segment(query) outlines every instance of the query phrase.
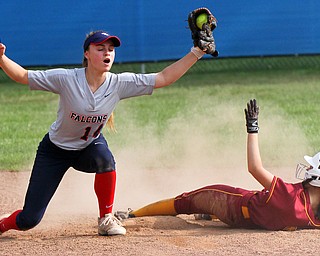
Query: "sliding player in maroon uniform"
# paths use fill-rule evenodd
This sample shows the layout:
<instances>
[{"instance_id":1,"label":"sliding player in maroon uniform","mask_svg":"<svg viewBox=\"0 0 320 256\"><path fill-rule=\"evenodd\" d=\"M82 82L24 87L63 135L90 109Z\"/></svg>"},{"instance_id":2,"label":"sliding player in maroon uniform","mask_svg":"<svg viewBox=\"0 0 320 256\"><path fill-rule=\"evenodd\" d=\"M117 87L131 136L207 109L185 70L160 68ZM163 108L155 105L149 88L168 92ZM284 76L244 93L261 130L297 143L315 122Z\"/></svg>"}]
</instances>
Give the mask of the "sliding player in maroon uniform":
<instances>
[{"instance_id":1,"label":"sliding player in maroon uniform","mask_svg":"<svg viewBox=\"0 0 320 256\"><path fill-rule=\"evenodd\" d=\"M320 152L313 157L305 156L305 160L308 162L309 166L298 164L296 173L297 179L302 170L304 174L303 182L292 184L284 182L281 178L275 176L264 168L260 156L258 141L258 120L259 108L256 104L256 100L251 100L247 105L245 110L247 131L247 154L248 170L252 175L264 188L262 191L252 191L225 185L211 185L189 192L184 193L176 197L156 202L146 206L140 209L129 212L129 217L135 217L159 215L196 214L213 215L220 220L232 227L241 228L259 228L271 230L294 230L298 228L320 228ZM115 215L120 217L127 217L123 212L119 212Z\"/></svg>"}]
</instances>

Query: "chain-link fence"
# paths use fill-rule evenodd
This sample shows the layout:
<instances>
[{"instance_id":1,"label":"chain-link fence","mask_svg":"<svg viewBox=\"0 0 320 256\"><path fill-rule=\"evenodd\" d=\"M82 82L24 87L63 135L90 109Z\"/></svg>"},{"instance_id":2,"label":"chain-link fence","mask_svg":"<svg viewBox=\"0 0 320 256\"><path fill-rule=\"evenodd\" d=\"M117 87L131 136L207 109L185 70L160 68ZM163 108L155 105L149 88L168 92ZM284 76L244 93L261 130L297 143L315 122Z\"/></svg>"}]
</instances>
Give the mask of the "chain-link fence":
<instances>
[{"instance_id":1,"label":"chain-link fence","mask_svg":"<svg viewBox=\"0 0 320 256\"><path fill-rule=\"evenodd\" d=\"M306 55L304 56L285 56L263 57L253 57L231 58L208 58L198 61L191 69L188 73L197 72L232 72L265 70L296 69L320 69L320 55ZM174 61L168 61L164 62L140 63L115 64L111 71L116 72L131 71L134 72L144 72L148 73L153 72L158 72Z\"/></svg>"},{"instance_id":2,"label":"chain-link fence","mask_svg":"<svg viewBox=\"0 0 320 256\"><path fill-rule=\"evenodd\" d=\"M320 55L307 55L303 56L285 56L263 57L253 57L231 58L206 58L199 61L188 71L188 74L195 72L237 72L246 71L246 72L262 70L278 70L301 69L320 69ZM115 63L112 68L112 72L116 73L125 72L145 73L158 72L175 61L164 61L162 62L134 63ZM1 69L0 71L0 82L6 82L10 80ZM41 69L56 68L51 66L49 67L27 67L31 69ZM80 66L75 66L67 66L70 67L81 67Z\"/></svg>"}]
</instances>

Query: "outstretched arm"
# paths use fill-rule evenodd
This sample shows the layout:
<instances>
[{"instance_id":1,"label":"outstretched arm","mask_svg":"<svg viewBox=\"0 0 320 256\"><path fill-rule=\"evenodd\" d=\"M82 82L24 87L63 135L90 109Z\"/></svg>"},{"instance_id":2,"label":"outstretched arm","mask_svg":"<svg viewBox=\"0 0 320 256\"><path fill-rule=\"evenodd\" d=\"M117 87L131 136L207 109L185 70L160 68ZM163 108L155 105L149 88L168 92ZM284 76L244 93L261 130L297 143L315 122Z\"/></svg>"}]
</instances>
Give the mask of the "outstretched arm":
<instances>
[{"instance_id":1,"label":"outstretched arm","mask_svg":"<svg viewBox=\"0 0 320 256\"><path fill-rule=\"evenodd\" d=\"M192 51L179 60L170 65L161 71L162 72L157 73L155 87L153 88L159 88L167 86L173 83L183 76L197 61L199 59L206 53L204 52L198 48L192 48Z\"/></svg>"},{"instance_id":2,"label":"outstretched arm","mask_svg":"<svg viewBox=\"0 0 320 256\"><path fill-rule=\"evenodd\" d=\"M187 72L196 62L199 59L205 54L209 54L216 57L218 56L218 52L216 50L215 42L212 31L217 27L217 21L208 8L202 7L204 8L198 8L189 13L188 18L188 23L192 38L194 47L192 47L191 52L184 56L183 58L172 64L157 74L156 78L156 82L154 88L159 88L167 86L175 82ZM199 19L201 15L203 17L200 19Z\"/></svg>"},{"instance_id":3,"label":"outstretched arm","mask_svg":"<svg viewBox=\"0 0 320 256\"><path fill-rule=\"evenodd\" d=\"M0 66L5 73L13 80L18 83L24 84L28 84L28 71L10 59L5 55L5 50L6 48L4 44L0 43Z\"/></svg>"},{"instance_id":4,"label":"outstretched arm","mask_svg":"<svg viewBox=\"0 0 320 256\"><path fill-rule=\"evenodd\" d=\"M272 174L264 168L261 159L259 147L258 136L258 129L259 131L258 122L259 108L256 103L255 99L249 101L245 110L246 122L248 136L247 134L247 158L248 170L252 175L264 188L269 189L271 186L274 175Z\"/></svg>"}]
</instances>

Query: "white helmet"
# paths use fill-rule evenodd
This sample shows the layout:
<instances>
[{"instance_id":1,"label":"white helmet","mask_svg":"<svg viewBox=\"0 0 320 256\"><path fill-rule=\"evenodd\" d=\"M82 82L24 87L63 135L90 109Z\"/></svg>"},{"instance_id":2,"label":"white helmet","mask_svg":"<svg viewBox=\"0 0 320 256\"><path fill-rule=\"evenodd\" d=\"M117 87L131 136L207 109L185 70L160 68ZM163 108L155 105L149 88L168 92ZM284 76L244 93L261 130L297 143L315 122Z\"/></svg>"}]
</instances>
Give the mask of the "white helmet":
<instances>
[{"instance_id":1,"label":"white helmet","mask_svg":"<svg viewBox=\"0 0 320 256\"><path fill-rule=\"evenodd\" d=\"M310 166L310 167L305 166L301 164L300 163L297 167L296 177L298 178L300 177L298 177L302 170L306 171L305 172L305 174L303 180L312 179L309 183L309 184L313 186L320 187L320 152L317 153L317 154L312 157L308 156L304 156L304 158L306 161Z\"/></svg>"}]
</instances>

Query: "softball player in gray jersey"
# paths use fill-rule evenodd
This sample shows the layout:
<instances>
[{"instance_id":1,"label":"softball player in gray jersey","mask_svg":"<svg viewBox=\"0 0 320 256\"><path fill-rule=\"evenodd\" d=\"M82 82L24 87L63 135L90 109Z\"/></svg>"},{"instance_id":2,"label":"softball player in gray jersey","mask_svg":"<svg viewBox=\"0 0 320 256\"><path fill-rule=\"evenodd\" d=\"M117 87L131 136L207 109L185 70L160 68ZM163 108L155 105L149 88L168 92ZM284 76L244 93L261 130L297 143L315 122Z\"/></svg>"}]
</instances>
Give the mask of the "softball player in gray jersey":
<instances>
[{"instance_id":1,"label":"softball player in gray jersey","mask_svg":"<svg viewBox=\"0 0 320 256\"><path fill-rule=\"evenodd\" d=\"M110 72L115 56L115 47L119 47L121 43L119 37L110 35L104 31L95 31L87 35L83 47L84 53L83 68L75 69L53 69L45 71L35 71L27 70L13 61L5 55L6 46L0 42L0 66L11 79L22 84L28 84L31 90L40 90L52 92L60 96L57 118L39 144L27 191L23 208L0 218L0 234L11 229L20 230L27 230L36 226L41 220L50 201L67 170L71 167L77 170L89 173L95 173L94 189L97 197L99 206L98 235L123 235L127 232L120 222L116 219L112 213L115 192L116 174L115 160L101 131L104 125L111 120L113 110L120 100L136 96L152 94L154 89L164 87L173 83L181 77L196 61L202 57L205 53L197 47L192 47L191 51L179 60L157 73L147 74L139 74L129 73L115 74Z\"/></svg>"},{"instance_id":2,"label":"softball player in gray jersey","mask_svg":"<svg viewBox=\"0 0 320 256\"><path fill-rule=\"evenodd\" d=\"M59 107L57 119L51 126L49 132L50 140L59 147L66 150L77 150L86 148L99 135L102 128L113 111L117 103L122 99L152 93L155 82L155 74L138 74L128 73L118 74L108 73L105 80L95 93L91 91L86 80L85 68L68 70L62 69L57 69L45 71L29 71L28 77L29 79L29 86L31 90L43 90L53 92L60 95Z\"/></svg>"}]
</instances>

